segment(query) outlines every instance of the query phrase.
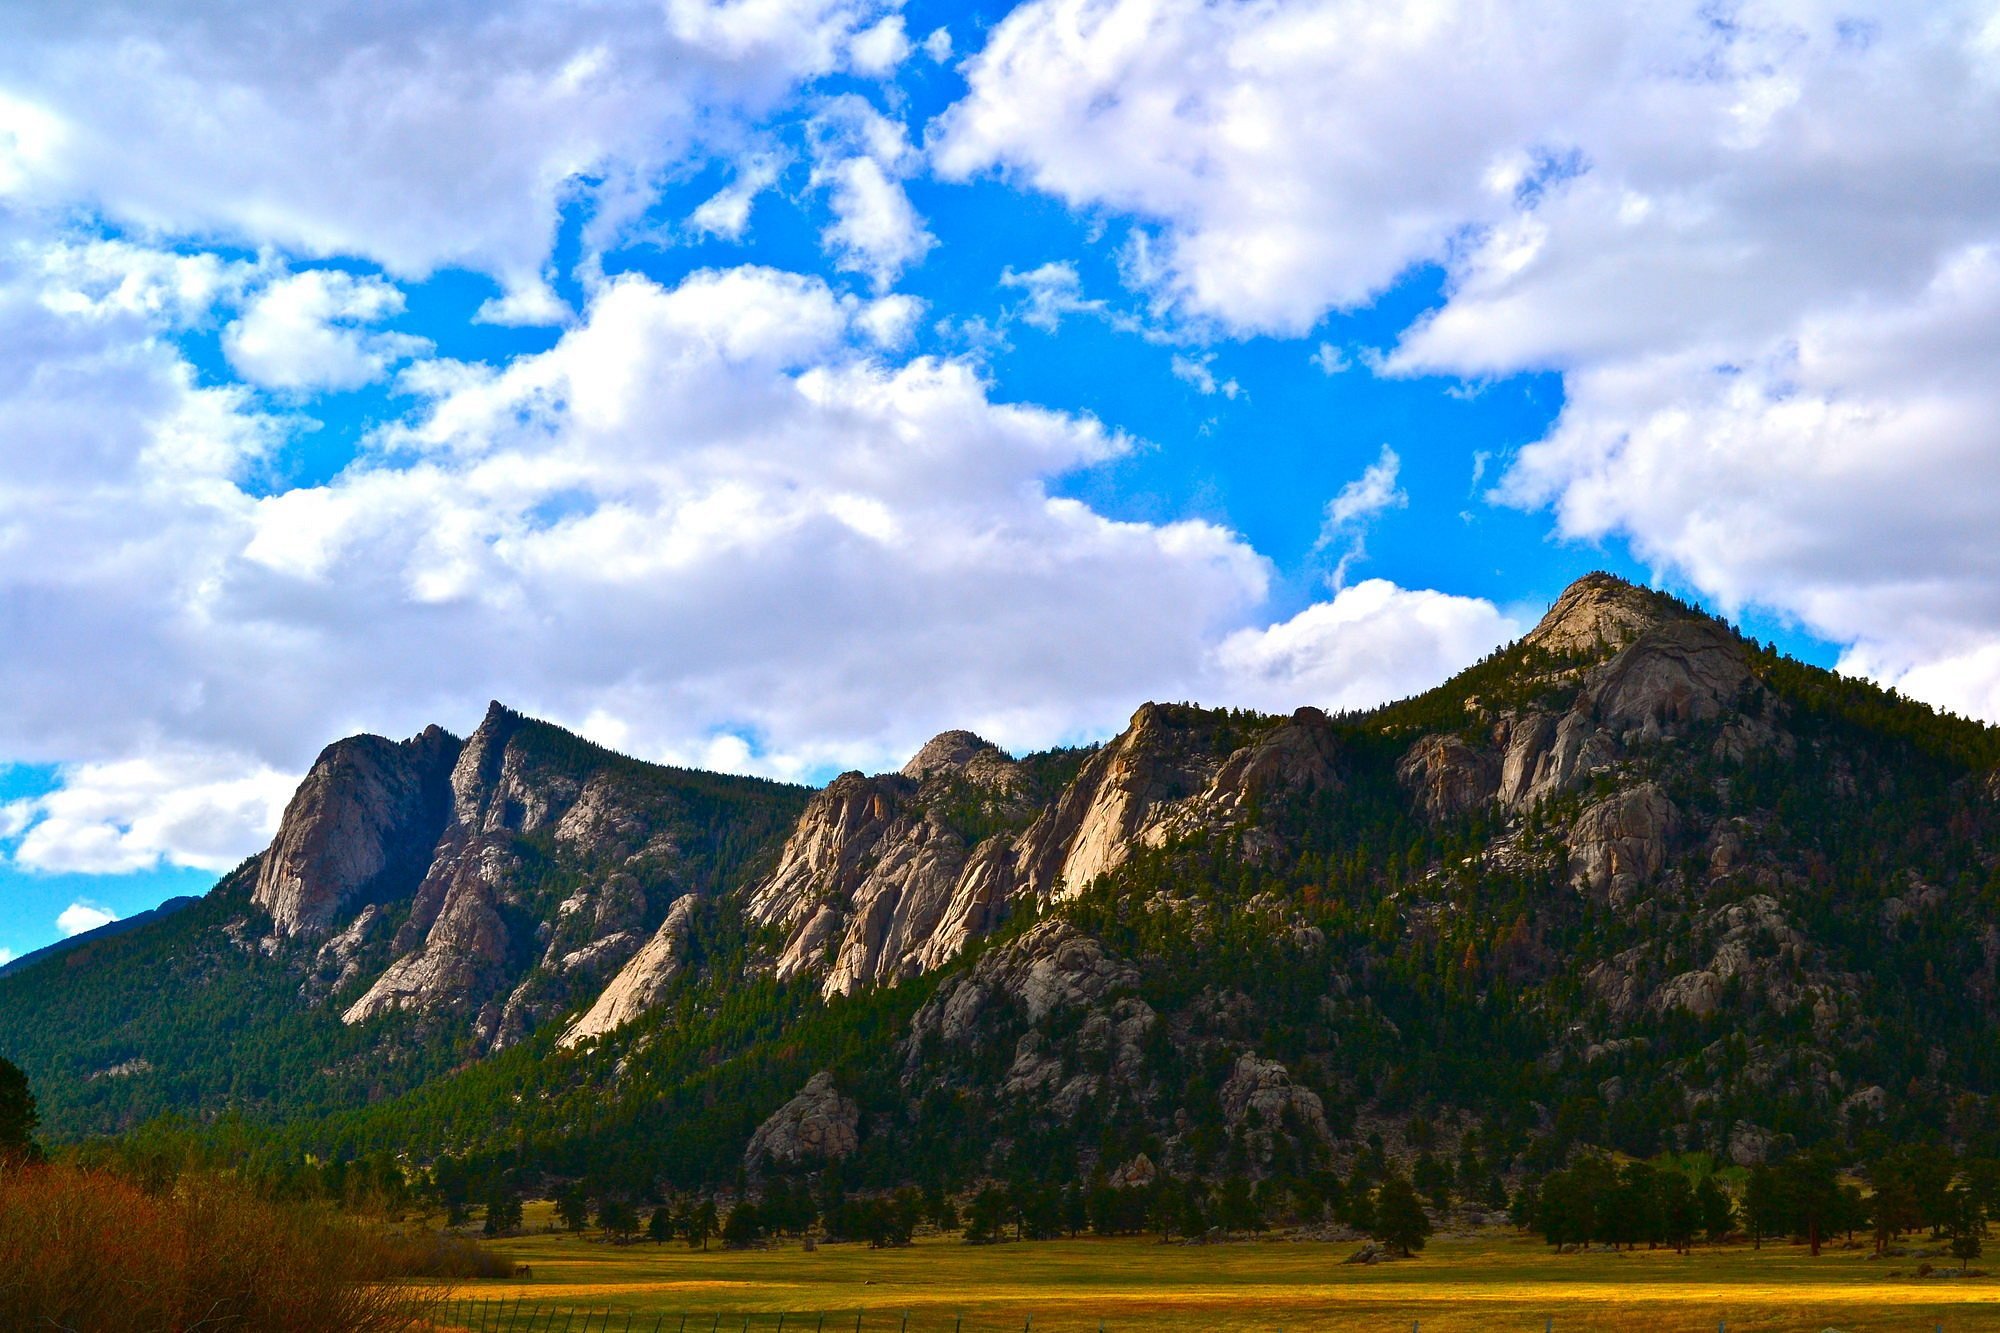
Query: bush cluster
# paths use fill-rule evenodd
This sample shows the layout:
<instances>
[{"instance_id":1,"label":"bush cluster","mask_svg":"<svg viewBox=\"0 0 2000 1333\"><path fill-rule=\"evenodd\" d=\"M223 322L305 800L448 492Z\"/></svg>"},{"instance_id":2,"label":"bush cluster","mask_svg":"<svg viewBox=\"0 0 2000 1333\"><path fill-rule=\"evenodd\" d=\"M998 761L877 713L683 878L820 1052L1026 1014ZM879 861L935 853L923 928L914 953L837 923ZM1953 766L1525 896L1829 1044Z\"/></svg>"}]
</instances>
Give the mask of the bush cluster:
<instances>
[{"instance_id":1,"label":"bush cluster","mask_svg":"<svg viewBox=\"0 0 2000 1333\"><path fill-rule=\"evenodd\" d=\"M425 1326L443 1290L417 1289L399 1280L398 1262L441 1257L406 1252L407 1246L321 1208L268 1204L221 1176L187 1176L157 1195L120 1176L62 1165L29 1164L0 1169L0 1328L70 1328L102 1333L149 1333L185 1329L286 1330L290 1333L391 1333Z\"/></svg>"}]
</instances>

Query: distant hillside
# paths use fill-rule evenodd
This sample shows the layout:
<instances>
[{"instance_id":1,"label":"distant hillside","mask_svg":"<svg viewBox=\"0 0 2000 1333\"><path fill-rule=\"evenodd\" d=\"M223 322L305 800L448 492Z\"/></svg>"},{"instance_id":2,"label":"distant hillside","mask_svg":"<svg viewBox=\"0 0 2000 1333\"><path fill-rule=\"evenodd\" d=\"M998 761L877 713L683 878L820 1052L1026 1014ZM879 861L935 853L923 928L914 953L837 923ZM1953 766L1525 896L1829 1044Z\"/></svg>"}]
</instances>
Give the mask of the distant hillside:
<instances>
[{"instance_id":1,"label":"distant hillside","mask_svg":"<svg viewBox=\"0 0 2000 1333\"><path fill-rule=\"evenodd\" d=\"M74 949L117 936L161 920L199 901L195 896L180 896L167 900L156 907L100 926L33 951L0 966L0 976L32 966Z\"/></svg>"},{"instance_id":2,"label":"distant hillside","mask_svg":"<svg viewBox=\"0 0 2000 1333\"><path fill-rule=\"evenodd\" d=\"M0 978L0 1047L35 1079L54 1135L97 1134L170 1109L206 1119L236 1109L271 1155L403 1153L467 1170L690 1186L827 1169L852 1186L1129 1171L1280 1178L1347 1170L1360 1154L1419 1150L1457 1161L1470 1178L1558 1163L1580 1143L1640 1152L1704 1148L1746 1163L1801 1145L1942 1132L1993 1151L2000 1125L2000 733L1776 655L1674 599L1597 574L1569 588L1532 633L1430 692L1361 714L1272 716L1149 703L1106 745L1014 758L964 731L942 734L895 774L845 774L820 791L643 765L497 706L464 743L436 729L405 743L361 737L329 746L294 800L274 845L184 912Z\"/></svg>"}]
</instances>

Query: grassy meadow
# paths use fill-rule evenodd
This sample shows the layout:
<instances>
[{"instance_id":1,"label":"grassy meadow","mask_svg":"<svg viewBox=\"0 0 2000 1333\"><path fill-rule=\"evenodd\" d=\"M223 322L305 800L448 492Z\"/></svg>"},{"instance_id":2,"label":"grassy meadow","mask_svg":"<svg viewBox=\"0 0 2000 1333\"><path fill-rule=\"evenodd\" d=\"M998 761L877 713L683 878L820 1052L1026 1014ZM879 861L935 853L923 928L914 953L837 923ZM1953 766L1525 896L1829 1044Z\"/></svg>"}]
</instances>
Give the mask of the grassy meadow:
<instances>
[{"instance_id":1,"label":"grassy meadow","mask_svg":"<svg viewBox=\"0 0 2000 1333\"><path fill-rule=\"evenodd\" d=\"M1340 1264L1355 1245L1270 1239L1220 1245L1164 1246L1148 1238L1092 1239L973 1247L950 1237L923 1237L909 1249L875 1252L861 1245L694 1252L681 1243L616 1246L570 1235L532 1234L495 1246L532 1269L531 1278L463 1285L460 1294L578 1310L601 1312L607 1333L655 1329L713 1329L773 1329L782 1313L790 1330L851 1329L858 1313L864 1329L921 1331L1022 1329L1029 1319L1036 1333L1086 1333L1098 1329L1228 1330L1341 1329L1459 1333L1474 1330L1715 1330L1726 1320L1727 1330L2000 1330L2000 1278L1920 1279L1913 1259L1870 1260L1867 1248L1829 1248L1818 1260L1792 1245L1669 1251L1556 1255L1534 1239L1501 1233L1479 1239L1437 1238L1418 1259L1371 1266ZM508 1318L489 1306L486 1329L542 1328L535 1317ZM451 1320L450 1327L480 1327L475 1317Z\"/></svg>"}]
</instances>

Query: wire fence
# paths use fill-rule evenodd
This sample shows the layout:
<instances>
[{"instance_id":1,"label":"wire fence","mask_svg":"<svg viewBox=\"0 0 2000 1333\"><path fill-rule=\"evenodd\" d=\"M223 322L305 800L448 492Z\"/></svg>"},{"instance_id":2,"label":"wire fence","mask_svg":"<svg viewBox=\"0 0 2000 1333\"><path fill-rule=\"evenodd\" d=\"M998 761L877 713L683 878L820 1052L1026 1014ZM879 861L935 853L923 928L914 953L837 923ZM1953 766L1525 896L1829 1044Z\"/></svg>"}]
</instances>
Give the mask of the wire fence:
<instances>
[{"instance_id":1,"label":"wire fence","mask_svg":"<svg viewBox=\"0 0 2000 1333\"><path fill-rule=\"evenodd\" d=\"M540 1304L523 1300L479 1299L449 1301L435 1321L439 1330L454 1333L1036 1333L1033 1317L998 1318L986 1316L879 1310L852 1310L836 1312L681 1312L661 1314ZM1101 1322L1096 1327L1109 1333L1109 1326Z\"/></svg>"},{"instance_id":2,"label":"wire fence","mask_svg":"<svg viewBox=\"0 0 2000 1333\"><path fill-rule=\"evenodd\" d=\"M440 1333L1038 1333L1034 1317L947 1314L934 1311L852 1310L837 1312L679 1312L662 1314L496 1299L454 1299L443 1308L433 1326ZM1523 1333L1586 1333L1599 1329L1629 1330L1638 1327L1621 1318L1605 1324L1589 1316L1562 1318L1539 1315L1517 1322L1503 1318L1489 1326L1517 1328ZM1727 1319L1673 1321L1644 1324L1645 1328L1673 1328L1690 1333L1731 1333L1735 1326ZM1063 1328L1096 1328L1099 1333L1130 1333L1144 1326L1143 1321L1121 1324L1079 1318L1073 1313L1059 1320ZM1367 1326L1388 1333L1424 1333L1423 1321L1367 1320ZM1945 1333L1946 1325L1927 1318L1904 1325L1911 1333ZM1289 1326L1294 1332L1330 1326L1310 1318ZM1271 1333L1286 1333L1287 1325L1274 1323ZM1843 1333L1839 1327L1828 1326L1823 1333Z\"/></svg>"}]
</instances>

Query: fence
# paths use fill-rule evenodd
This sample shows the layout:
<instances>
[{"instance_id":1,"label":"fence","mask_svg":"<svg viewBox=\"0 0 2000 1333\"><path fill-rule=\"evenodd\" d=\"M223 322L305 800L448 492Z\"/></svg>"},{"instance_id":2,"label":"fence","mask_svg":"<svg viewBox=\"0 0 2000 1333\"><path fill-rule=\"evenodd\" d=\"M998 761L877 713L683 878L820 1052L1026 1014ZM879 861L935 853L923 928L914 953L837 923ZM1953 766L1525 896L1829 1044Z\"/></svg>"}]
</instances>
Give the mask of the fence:
<instances>
[{"instance_id":1,"label":"fence","mask_svg":"<svg viewBox=\"0 0 2000 1333\"><path fill-rule=\"evenodd\" d=\"M1034 1318L907 1312L883 1309L836 1312L671 1313L659 1314L550 1305L524 1300L474 1299L450 1301L436 1319L437 1333L1038 1333ZM1601 1328L1632 1329L1630 1323L1601 1324L1589 1316L1565 1320L1538 1315L1519 1325L1521 1333L1584 1333ZM1060 1317L1062 1327L1114 1333L1107 1322L1081 1319L1074 1313ZM1731 1333L1732 1326L1726 1318L1715 1324L1692 1322L1670 1326L1691 1333ZM1367 1327L1387 1333L1402 1333L1404 1324L1388 1319L1367 1321ZM1912 1320L1909 1333L1944 1333L1945 1325ZM1145 1325L1141 1322L1117 1326L1116 1333L1128 1333ZM1293 1326L1295 1330L1328 1327L1310 1320ZM1409 1333L1424 1333L1420 1321L1408 1324ZM1287 1333L1284 1325L1274 1325L1272 1333ZM1824 1333L1841 1333L1830 1326Z\"/></svg>"},{"instance_id":2,"label":"fence","mask_svg":"<svg viewBox=\"0 0 2000 1333\"><path fill-rule=\"evenodd\" d=\"M524 1300L478 1299L450 1301L436 1318L436 1328L454 1333L1036 1333L1033 1318L1012 1319L884 1310L855 1310L840 1312L694 1312L659 1314L545 1305ZM1110 1333L1100 1321L1099 1333Z\"/></svg>"}]
</instances>

